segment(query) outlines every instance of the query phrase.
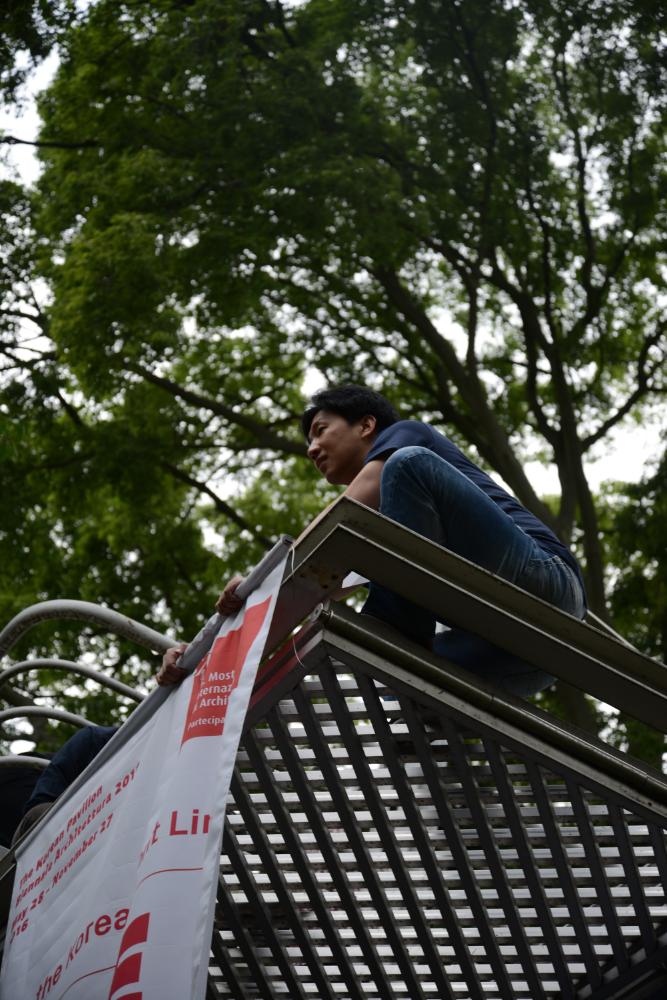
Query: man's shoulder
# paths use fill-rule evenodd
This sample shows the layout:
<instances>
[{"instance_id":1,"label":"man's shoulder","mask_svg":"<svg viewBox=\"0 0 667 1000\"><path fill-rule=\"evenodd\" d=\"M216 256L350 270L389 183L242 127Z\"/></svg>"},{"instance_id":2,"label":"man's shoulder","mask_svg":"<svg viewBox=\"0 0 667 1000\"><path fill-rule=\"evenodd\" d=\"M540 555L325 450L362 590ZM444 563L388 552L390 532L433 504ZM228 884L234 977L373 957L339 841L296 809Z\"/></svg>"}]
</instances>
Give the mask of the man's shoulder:
<instances>
[{"instance_id":1,"label":"man's shoulder","mask_svg":"<svg viewBox=\"0 0 667 1000\"><path fill-rule=\"evenodd\" d=\"M454 447L445 436L430 425L418 420L400 420L381 431L377 436L367 457L366 462L381 458L386 458L392 453L407 447L423 447L447 457L446 450Z\"/></svg>"},{"instance_id":2,"label":"man's shoulder","mask_svg":"<svg viewBox=\"0 0 667 1000\"><path fill-rule=\"evenodd\" d=\"M441 431L427 422L415 419L399 420L381 433L394 432L395 436L399 436L407 443L421 445L439 450L443 448L459 450L450 439Z\"/></svg>"},{"instance_id":3,"label":"man's shoulder","mask_svg":"<svg viewBox=\"0 0 667 1000\"><path fill-rule=\"evenodd\" d=\"M402 447L413 444L429 444L438 433L429 425L421 421L408 419L396 421L396 422L380 431L375 442L388 443L396 447Z\"/></svg>"},{"instance_id":4,"label":"man's shoulder","mask_svg":"<svg viewBox=\"0 0 667 1000\"><path fill-rule=\"evenodd\" d=\"M389 435L393 432L420 434L429 436L433 435L444 436L429 424L423 421L415 419L401 419L392 424L380 433Z\"/></svg>"}]
</instances>

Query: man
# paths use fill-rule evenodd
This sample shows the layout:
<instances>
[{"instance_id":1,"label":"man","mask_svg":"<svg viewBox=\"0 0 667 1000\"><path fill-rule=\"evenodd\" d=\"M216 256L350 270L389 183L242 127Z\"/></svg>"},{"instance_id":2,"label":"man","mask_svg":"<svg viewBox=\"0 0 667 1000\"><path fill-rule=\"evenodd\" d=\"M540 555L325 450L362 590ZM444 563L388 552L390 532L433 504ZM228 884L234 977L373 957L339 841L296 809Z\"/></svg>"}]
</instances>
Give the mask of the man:
<instances>
[{"instance_id":1,"label":"man","mask_svg":"<svg viewBox=\"0 0 667 1000\"><path fill-rule=\"evenodd\" d=\"M329 483L346 486L344 493L580 619L587 611L582 576L576 560L554 533L470 460L444 435L421 421L401 420L391 404L379 394L362 386L346 385L316 392L301 421L308 444L308 456ZM441 621L447 630L435 635L435 615L372 581L363 613L384 621L422 645L518 695L534 694L552 682L552 677L477 636ZM236 612L243 602L235 594L242 577L234 577L226 586L216 606L224 615ZM183 675L173 667L177 652L168 651L159 678L161 683L173 683Z\"/></svg>"}]
</instances>

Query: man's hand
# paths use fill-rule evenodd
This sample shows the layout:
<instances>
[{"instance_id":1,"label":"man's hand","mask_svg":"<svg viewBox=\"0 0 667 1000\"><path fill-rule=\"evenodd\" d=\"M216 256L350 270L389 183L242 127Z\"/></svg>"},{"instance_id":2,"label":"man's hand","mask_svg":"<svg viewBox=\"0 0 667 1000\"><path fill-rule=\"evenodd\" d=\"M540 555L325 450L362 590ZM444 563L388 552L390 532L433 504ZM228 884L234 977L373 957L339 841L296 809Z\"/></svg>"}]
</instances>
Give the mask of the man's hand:
<instances>
[{"instance_id":1,"label":"man's hand","mask_svg":"<svg viewBox=\"0 0 667 1000\"><path fill-rule=\"evenodd\" d=\"M180 683L186 675L186 671L176 665L176 661L180 655L184 652L187 647L187 643L183 643L178 646L169 648L163 656L162 664L156 678L158 684L162 686L168 686Z\"/></svg>"},{"instance_id":2,"label":"man's hand","mask_svg":"<svg viewBox=\"0 0 667 1000\"><path fill-rule=\"evenodd\" d=\"M167 650L163 657L162 663L156 678L158 684L162 686L168 686L180 683L186 675L186 672L176 665L176 661L188 646L184 643ZM243 604L244 600L236 595L236 590L244 580L244 576L236 575L227 583L216 604L216 610L223 615L234 615Z\"/></svg>"},{"instance_id":3,"label":"man's hand","mask_svg":"<svg viewBox=\"0 0 667 1000\"><path fill-rule=\"evenodd\" d=\"M216 604L216 610L221 614L226 616L235 614L241 607L245 600L237 596L236 591L240 584L245 581L243 576L236 575L227 583Z\"/></svg>"}]
</instances>

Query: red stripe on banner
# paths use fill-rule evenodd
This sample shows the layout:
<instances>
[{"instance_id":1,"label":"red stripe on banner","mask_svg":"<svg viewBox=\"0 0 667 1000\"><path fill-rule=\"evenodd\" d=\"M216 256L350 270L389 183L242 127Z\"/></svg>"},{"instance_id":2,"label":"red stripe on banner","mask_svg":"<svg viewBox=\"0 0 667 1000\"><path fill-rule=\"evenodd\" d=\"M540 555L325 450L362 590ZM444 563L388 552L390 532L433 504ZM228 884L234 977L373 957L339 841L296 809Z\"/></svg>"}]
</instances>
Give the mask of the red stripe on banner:
<instances>
[{"instance_id":1,"label":"red stripe on banner","mask_svg":"<svg viewBox=\"0 0 667 1000\"><path fill-rule=\"evenodd\" d=\"M184 726L181 746L192 738L221 735L223 731L229 700L238 683L241 672L249 651L263 624L271 602L271 597L247 609L240 627L215 640L210 653L201 662L194 674L191 695Z\"/></svg>"},{"instance_id":2,"label":"red stripe on banner","mask_svg":"<svg viewBox=\"0 0 667 1000\"><path fill-rule=\"evenodd\" d=\"M142 953L137 953L126 958L119 964L116 967L109 993L109 1000L112 1000L113 994L121 988L125 986L139 981L141 969Z\"/></svg>"},{"instance_id":3,"label":"red stripe on banner","mask_svg":"<svg viewBox=\"0 0 667 1000\"><path fill-rule=\"evenodd\" d=\"M127 949L139 943L143 943L147 940L150 915L147 911L135 918L127 927L122 937L117 959L117 963Z\"/></svg>"}]
</instances>

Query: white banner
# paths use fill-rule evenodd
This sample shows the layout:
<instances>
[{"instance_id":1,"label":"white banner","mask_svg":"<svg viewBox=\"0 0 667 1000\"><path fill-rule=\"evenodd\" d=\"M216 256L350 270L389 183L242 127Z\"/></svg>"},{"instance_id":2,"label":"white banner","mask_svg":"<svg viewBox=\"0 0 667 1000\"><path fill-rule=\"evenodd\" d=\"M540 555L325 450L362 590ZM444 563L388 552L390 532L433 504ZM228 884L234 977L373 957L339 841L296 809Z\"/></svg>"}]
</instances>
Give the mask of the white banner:
<instances>
[{"instance_id":1,"label":"white banner","mask_svg":"<svg viewBox=\"0 0 667 1000\"><path fill-rule=\"evenodd\" d=\"M198 1000L205 992L225 805L245 715L283 572L284 560L251 595L238 615L225 621L208 655L143 726L61 808L55 807L43 829L19 856L0 979L0 1000Z\"/></svg>"}]
</instances>

